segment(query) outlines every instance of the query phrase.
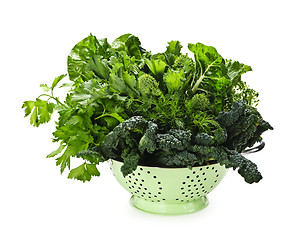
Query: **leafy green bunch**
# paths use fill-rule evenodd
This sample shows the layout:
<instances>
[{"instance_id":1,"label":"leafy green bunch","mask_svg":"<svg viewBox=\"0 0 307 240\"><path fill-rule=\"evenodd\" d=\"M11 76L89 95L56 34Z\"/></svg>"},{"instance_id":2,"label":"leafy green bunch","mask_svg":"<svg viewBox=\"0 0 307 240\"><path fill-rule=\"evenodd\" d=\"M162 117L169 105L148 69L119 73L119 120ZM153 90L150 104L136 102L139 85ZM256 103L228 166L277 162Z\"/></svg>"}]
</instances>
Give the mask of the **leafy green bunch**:
<instances>
[{"instance_id":1,"label":"leafy green bunch","mask_svg":"<svg viewBox=\"0 0 307 240\"><path fill-rule=\"evenodd\" d=\"M68 177L88 181L94 176L99 176L98 164L111 158L123 161L122 173L126 175L134 171L137 165L172 167L190 167L207 164L216 161L227 167L238 168L241 175L250 183L259 181L261 176L256 166L240 154L246 148L261 140L261 134L272 127L262 119L256 108L258 100L258 93L249 87L241 78L242 74L251 71L251 67L235 61L225 59L212 47L199 43L187 45L194 58L180 52L182 47L179 41L170 41L164 52L153 54L141 47L139 38L131 34L125 34L114 40L110 45L106 38L100 40L91 35L76 44L71 51L67 59L67 68L69 83L59 84L65 78L66 74L57 77L49 87L46 83L41 85L45 93L37 97L35 101L24 101L25 116L30 116L30 123L36 127L51 120L51 116L56 110L59 116L56 122L56 129L53 133L53 142L59 142L59 147L46 157L56 157L56 165L60 165L61 173L66 169L70 169ZM57 87L67 87L67 94L64 101L53 94ZM70 170L71 161L75 156L83 158L84 162L78 167Z\"/></svg>"}]
</instances>

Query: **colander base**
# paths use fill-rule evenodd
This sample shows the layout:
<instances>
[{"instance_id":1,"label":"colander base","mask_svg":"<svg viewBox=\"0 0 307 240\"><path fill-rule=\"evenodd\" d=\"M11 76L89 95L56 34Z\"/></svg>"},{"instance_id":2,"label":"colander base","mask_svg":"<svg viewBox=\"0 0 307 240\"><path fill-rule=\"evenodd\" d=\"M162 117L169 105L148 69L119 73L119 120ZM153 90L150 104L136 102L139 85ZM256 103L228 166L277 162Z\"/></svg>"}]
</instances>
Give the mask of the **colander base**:
<instances>
[{"instance_id":1,"label":"colander base","mask_svg":"<svg viewBox=\"0 0 307 240\"><path fill-rule=\"evenodd\" d=\"M207 206L209 202L207 198L206 197L202 197L194 200L193 201L176 203L160 202L151 202L133 195L130 200L131 205L140 210L151 213L165 215L179 215L193 213L198 211L201 210Z\"/></svg>"}]
</instances>

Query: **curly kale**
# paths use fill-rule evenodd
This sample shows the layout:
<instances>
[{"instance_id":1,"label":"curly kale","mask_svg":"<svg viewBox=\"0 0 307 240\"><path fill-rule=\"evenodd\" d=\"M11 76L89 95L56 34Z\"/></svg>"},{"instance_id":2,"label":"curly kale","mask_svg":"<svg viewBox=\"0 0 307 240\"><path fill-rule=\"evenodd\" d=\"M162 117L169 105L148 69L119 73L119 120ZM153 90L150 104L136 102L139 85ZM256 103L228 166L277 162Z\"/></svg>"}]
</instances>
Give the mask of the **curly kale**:
<instances>
[{"instance_id":1,"label":"curly kale","mask_svg":"<svg viewBox=\"0 0 307 240\"><path fill-rule=\"evenodd\" d=\"M228 148L229 143L228 141L229 135L228 131L236 129L231 125L225 128L220 127L210 134L206 133L199 133L195 136L189 131L178 129L172 129L164 133L160 133L158 125L139 116L135 116L121 123L112 130L105 138L101 145L92 149L80 152L78 156L97 161L104 161L108 159L114 159L123 162L121 169L122 174L126 176L136 170L138 165L145 165L163 167L186 167L190 168L197 166L218 163L228 168L238 169L238 173L249 183L258 182L262 177L258 170L256 165L240 154L237 150ZM253 118L249 114L247 118L242 116L250 112L246 107L246 110L237 117L235 122L239 121L241 128L248 130L251 121L244 120ZM259 130L258 128L259 133L267 127L263 121ZM230 120L231 113L223 115ZM239 137L242 135L238 134L230 137ZM235 105L231 111L236 112ZM244 122L241 123L241 117Z\"/></svg>"},{"instance_id":2,"label":"curly kale","mask_svg":"<svg viewBox=\"0 0 307 240\"><path fill-rule=\"evenodd\" d=\"M232 150L225 150L228 154L228 166L230 166L234 169L238 168L238 172L243 178L244 176L245 181L249 183L258 182L262 179L262 175L261 174L258 170L257 165L246 158L236 151Z\"/></svg>"},{"instance_id":3,"label":"curly kale","mask_svg":"<svg viewBox=\"0 0 307 240\"><path fill-rule=\"evenodd\" d=\"M153 156L156 158L156 162L157 166L166 167L186 167L191 168L197 164L199 164L199 165L203 163L200 158L198 158L195 154L188 152L190 151L185 150L185 151L164 152L159 152Z\"/></svg>"},{"instance_id":4,"label":"curly kale","mask_svg":"<svg viewBox=\"0 0 307 240\"><path fill-rule=\"evenodd\" d=\"M225 112L221 112L216 118L216 121L218 121L222 127L228 127L232 125L237 121L244 111L246 107L246 104L242 101L237 101L233 103L230 111Z\"/></svg>"},{"instance_id":5,"label":"curly kale","mask_svg":"<svg viewBox=\"0 0 307 240\"><path fill-rule=\"evenodd\" d=\"M121 158L122 158L124 163L121 168L121 173L122 171L123 176L126 176L136 170L138 163L140 159L140 155L138 153L137 149L133 149L129 152L128 153L124 152L121 154Z\"/></svg>"},{"instance_id":6,"label":"curly kale","mask_svg":"<svg viewBox=\"0 0 307 240\"><path fill-rule=\"evenodd\" d=\"M212 145L214 142L214 138L208 134L206 133L200 133L195 136L195 140L194 140L197 145L206 146Z\"/></svg>"},{"instance_id":7,"label":"curly kale","mask_svg":"<svg viewBox=\"0 0 307 240\"><path fill-rule=\"evenodd\" d=\"M145 132L145 133L140 140L139 143L138 149L140 150L142 154L146 151L145 150L149 153L153 153L156 149L156 136L158 128L158 125L154 123L150 122L148 122L148 127Z\"/></svg>"},{"instance_id":8,"label":"curly kale","mask_svg":"<svg viewBox=\"0 0 307 240\"><path fill-rule=\"evenodd\" d=\"M191 139L191 135L190 131L186 131L178 129L171 129L171 130L164 134L157 134L157 139L156 137L157 145L158 149L160 149L164 151L178 150L182 150L186 148L189 143Z\"/></svg>"},{"instance_id":9,"label":"curly kale","mask_svg":"<svg viewBox=\"0 0 307 240\"><path fill-rule=\"evenodd\" d=\"M244 101L236 101L238 102L233 102L233 104L230 111L220 113L216 118L216 120L220 125L220 126L226 130L227 134L227 140L222 145L226 147L231 150L235 150L241 152L248 147L252 147L256 142L260 142L262 140L261 135L265 131L273 128L270 124L262 119L262 117L256 108L246 104Z\"/></svg>"}]
</instances>

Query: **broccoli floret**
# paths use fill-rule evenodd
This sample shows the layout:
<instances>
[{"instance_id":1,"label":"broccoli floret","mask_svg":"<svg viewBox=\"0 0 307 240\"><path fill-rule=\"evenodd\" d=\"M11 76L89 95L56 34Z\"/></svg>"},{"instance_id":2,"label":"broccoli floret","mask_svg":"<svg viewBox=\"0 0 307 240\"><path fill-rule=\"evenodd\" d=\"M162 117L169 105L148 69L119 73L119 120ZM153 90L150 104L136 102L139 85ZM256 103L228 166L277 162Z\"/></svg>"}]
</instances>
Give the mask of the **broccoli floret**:
<instances>
[{"instance_id":1,"label":"broccoli floret","mask_svg":"<svg viewBox=\"0 0 307 240\"><path fill-rule=\"evenodd\" d=\"M201 111L205 111L208 107L210 104L210 103L207 97L206 98L206 94L202 93L203 94L195 94L192 98L187 104L187 107L194 111L200 110Z\"/></svg>"},{"instance_id":2,"label":"broccoli floret","mask_svg":"<svg viewBox=\"0 0 307 240\"><path fill-rule=\"evenodd\" d=\"M186 55L181 54L183 55L181 55L176 58L172 67L175 70L177 70L184 69L186 73L187 70L190 70L194 68L194 63L192 59L188 57L187 53Z\"/></svg>"},{"instance_id":3,"label":"broccoli floret","mask_svg":"<svg viewBox=\"0 0 307 240\"><path fill-rule=\"evenodd\" d=\"M142 74L137 80L137 89L141 94L144 97L153 97L161 96L162 94L161 90L159 88L159 84L156 80L155 78L148 74Z\"/></svg>"}]
</instances>

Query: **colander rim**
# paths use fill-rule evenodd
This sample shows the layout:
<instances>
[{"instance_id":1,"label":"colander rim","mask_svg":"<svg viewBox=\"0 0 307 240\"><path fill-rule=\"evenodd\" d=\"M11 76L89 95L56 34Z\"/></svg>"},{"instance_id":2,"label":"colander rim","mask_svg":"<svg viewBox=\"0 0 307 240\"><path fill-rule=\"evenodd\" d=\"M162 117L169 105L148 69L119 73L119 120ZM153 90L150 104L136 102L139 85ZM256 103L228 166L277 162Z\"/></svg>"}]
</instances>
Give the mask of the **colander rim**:
<instances>
[{"instance_id":1,"label":"colander rim","mask_svg":"<svg viewBox=\"0 0 307 240\"><path fill-rule=\"evenodd\" d=\"M170 169L175 170L182 169L186 169L189 167L163 167L153 166L137 165L139 167L149 168L160 169ZM218 165L223 166L221 165L217 162L218 163L215 163L204 165L192 167L193 168L200 168L209 166ZM123 162L118 160L112 159L107 160L110 162L114 161L119 163L123 163Z\"/></svg>"}]
</instances>

